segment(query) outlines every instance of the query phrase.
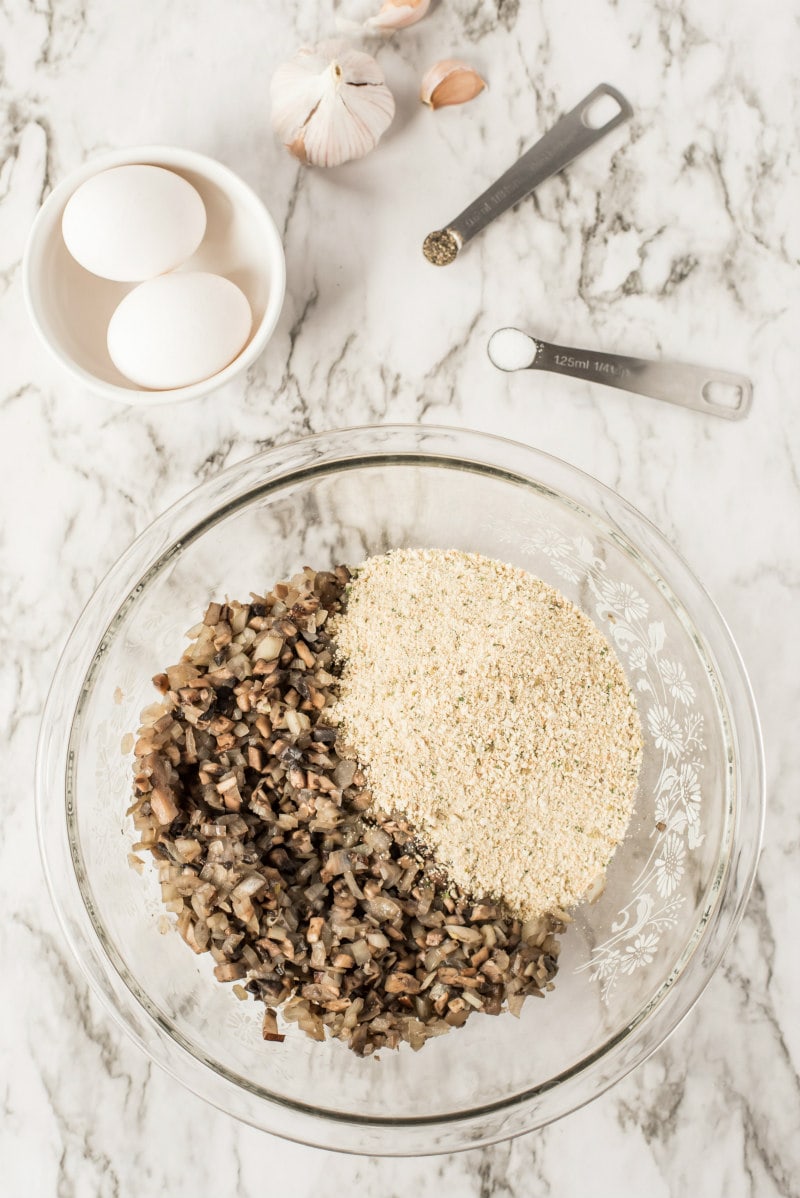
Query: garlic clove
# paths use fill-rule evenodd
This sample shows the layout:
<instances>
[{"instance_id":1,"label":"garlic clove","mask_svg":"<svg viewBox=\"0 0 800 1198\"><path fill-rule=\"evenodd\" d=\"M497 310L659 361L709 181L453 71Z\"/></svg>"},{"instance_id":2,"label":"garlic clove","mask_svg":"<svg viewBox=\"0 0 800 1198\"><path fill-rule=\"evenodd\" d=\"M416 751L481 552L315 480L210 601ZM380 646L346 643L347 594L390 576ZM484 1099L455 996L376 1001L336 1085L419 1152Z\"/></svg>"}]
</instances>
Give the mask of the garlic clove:
<instances>
[{"instance_id":1,"label":"garlic clove","mask_svg":"<svg viewBox=\"0 0 800 1198\"><path fill-rule=\"evenodd\" d=\"M426 73L422 81L420 95L422 102L435 109L445 106L461 104L475 98L486 86L484 79L472 68L460 60L446 59L433 65Z\"/></svg>"},{"instance_id":2,"label":"garlic clove","mask_svg":"<svg viewBox=\"0 0 800 1198\"><path fill-rule=\"evenodd\" d=\"M293 155L309 165L334 166L364 155L373 149L394 116L394 100L375 59L342 40L331 40L314 47L303 47L292 60L278 67L271 82L272 124L275 131Z\"/></svg>"},{"instance_id":3,"label":"garlic clove","mask_svg":"<svg viewBox=\"0 0 800 1198\"><path fill-rule=\"evenodd\" d=\"M388 32L407 27L414 24L425 16L430 6L430 0L385 0L381 8L375 16L364 22L364 27Z\"/></svg>"}]
</instances>

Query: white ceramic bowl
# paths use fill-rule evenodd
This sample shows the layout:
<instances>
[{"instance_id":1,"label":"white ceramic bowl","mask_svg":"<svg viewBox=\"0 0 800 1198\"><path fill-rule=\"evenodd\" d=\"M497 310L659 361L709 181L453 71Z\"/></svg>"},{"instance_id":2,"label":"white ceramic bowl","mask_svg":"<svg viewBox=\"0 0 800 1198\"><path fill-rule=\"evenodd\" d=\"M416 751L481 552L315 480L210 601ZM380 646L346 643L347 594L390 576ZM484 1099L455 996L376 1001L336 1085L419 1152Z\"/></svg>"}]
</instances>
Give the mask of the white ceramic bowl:
<instances>
[{"instance_id":1,"label":"white ceramic bowl","mask_svg":"<svg viewBox=\"0 0 800 1198\"><path fill-rule=\"evenodd\" d=\"M23 287L29 315L41 339L58 361L89 389L112 400L136 404L157 404L198 397L218 388L248 367L263 351L277 323L285 294L285 260L279 233L262 200L232 170L217 161L196 152L174 147L145 146L115 151L86 163L54 189L37 215L29 235L23 262ZM143 390L119 373L107 352L106 333L112 312L135 284L112 282L88 273L68 252L61 231L62 214L69 198L84 181L103 170L127 164L152 164L171 169L189 181L199 191L207 210L207 232L197 252L179 269L209 271L229 278L244 291L253 312L253 324L249 340L234 361L212 377L186 387L162 391Z\"/></svg>"}]
</instances>

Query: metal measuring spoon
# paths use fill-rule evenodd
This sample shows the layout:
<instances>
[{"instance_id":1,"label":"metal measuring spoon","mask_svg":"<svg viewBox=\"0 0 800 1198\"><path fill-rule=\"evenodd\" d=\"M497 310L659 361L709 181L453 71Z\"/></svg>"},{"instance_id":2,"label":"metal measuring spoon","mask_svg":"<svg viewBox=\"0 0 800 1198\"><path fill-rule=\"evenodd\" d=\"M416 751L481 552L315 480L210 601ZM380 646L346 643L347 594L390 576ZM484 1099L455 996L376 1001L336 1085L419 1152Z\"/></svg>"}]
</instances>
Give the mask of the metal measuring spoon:
<instances>
[{"instance_id":1,"label":"metal measuring spoon","mask_svg":"<svg viewBox=\"0 0 800 1198\"><path fill-rule=\"evenodd\" d=\"M452 262L465 244L483 230L490 222L520 201L546 179L558 173L578 156L590 148L633 114L632 107L618 90L607 84L601 84L560 120L505 173L445 228L428 234L423 244L423 254L434 265L446 265Z\"/></svg>"},{"instance_id":2,"label":"metal measuring spoon","mask_svg":"<svg viewBox=\"0 0 800 1198\"><path fill-rule=\"evenodd\" d=\"M490 338L486 349L493 364L504 371L530 369L547 371L602 384L733 420L741 419L748 413L752 400L752 382L743 375L674 362L661 362L556 345L537 339L516 328L508 327L496 331Z\"/></svg>"}]
</instances>

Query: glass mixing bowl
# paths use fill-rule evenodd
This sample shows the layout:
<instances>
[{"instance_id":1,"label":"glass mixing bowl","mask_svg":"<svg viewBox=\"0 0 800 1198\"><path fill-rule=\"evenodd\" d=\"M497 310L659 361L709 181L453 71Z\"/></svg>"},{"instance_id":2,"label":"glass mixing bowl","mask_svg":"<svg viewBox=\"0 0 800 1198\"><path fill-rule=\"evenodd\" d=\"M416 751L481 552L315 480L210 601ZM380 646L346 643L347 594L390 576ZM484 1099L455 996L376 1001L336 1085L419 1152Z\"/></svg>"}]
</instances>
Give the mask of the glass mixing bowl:
<instances>
[{"instance_id":1,"label":"glass mixing bowl","mask_svg":"<svg viewBox=\"0 0 800 1198\"><path fill-rule=\"evenodd\" d=\"M91 985L120 1025L155 1061L198 1094L240 1119L280 1135L327 1148L374 1154L416 1154L450 1151L507 1138L557 1118L596 1097L660 1045L698 998L731 939L747 899L758 857L764 805L763 761L757 717L742 662L718 610L680 558L651 524L607 488L562 462L519 444L471 432L429 427L377 427L320 435L250 458L199 487L152 524L111 569L77 623L58 667L44 716L37 768L37 814L46 874L63 930ZM464 1028L430 1041L416 1054L408 1047L360 1060L339 1042L315 1044L293 1027L282 1046L260 1040L260 1005L239 1000L212 977L210 956L196 957L173 930L161 935L159 888L150 863L141 877L129 867L130 762L120 743L155 694L149 679L183 650L183 635L214 596L246 597L309 564L322 569L401 546L452 547L506 560L547 580L583 609L613 643L636 693L646 740L635 815L598 901L578 908L563 943L556 988L543 1002L528 1000L520 1018L474 1016Z\"/></svg>"}]
</instances>

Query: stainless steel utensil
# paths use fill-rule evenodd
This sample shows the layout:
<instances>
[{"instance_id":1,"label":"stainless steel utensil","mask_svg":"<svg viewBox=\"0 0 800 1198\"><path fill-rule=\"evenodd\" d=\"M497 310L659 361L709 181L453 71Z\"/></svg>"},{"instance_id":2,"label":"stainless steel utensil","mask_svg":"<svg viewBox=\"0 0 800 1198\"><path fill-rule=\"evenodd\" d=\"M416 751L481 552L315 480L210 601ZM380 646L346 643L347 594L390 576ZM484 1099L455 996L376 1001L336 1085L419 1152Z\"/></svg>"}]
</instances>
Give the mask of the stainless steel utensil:
<instances>
[{"instance_id":1,"label":"stainless steel utensil","mask_svg":"<svg viewBox=\"0 0 800 1198\"><path fill-rule=\"evenodd\" d=\"M732 420L742 419L747 413L752 401L752 382L743 375L674 362L661 362L557 345L535 338L516 328L508 327L496 331L490 338L487 348L488 356L495 366L506 371L526 369L542 370L595 382Z\"/></svg>"},{"instance_id":2,"label":"stainless steel utensil","mask_svg":"<svg viewBox=\"0 0 800 1198\"><path fill-rule=\"evenodd\" d=\"M600 84L571 111L563 117L507 171L458 216L445 227L428 235L423 244L423 254L434 265L446 265L453 261L465 244L483 230L495 218L519 202L545 180L558 173L578 156L590 148L633 114L632 107L618 90L607 84Z\"/></svg>"}]
</instances>

